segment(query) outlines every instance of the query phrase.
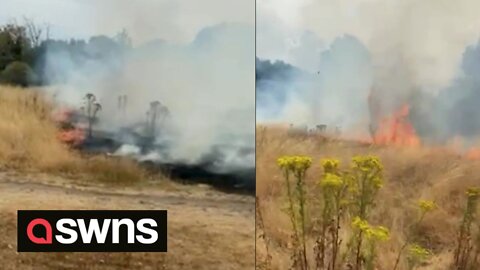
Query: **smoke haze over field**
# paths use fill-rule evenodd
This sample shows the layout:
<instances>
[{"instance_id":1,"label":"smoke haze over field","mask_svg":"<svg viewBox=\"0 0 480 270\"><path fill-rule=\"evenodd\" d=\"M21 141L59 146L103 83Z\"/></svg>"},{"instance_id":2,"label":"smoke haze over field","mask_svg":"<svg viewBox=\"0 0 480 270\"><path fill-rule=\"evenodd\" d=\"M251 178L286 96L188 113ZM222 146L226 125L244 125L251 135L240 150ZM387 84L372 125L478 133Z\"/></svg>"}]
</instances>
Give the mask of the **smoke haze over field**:
<instances>
[{"instance_id":1,"label":"smoke haze over field","mask_svg":"<svg viewBox=\"0 0 480 270\"><path fill-rule=\"evenodd\" d=\"M255 5L253 1L221 0L206 0L200 1L184 0L49 0L1 0L0 25L12 19L20 19L25 16L41 24L46 23L50 24L52 38L64 39L75 38L85 39L95 35L112 35L124 28L130 33L135 44L140 44L153 39L161 38L176 43L190 43L202 28L224 22L229 23L246 23L253 26Z\"/></svg>"},{"instance_id":2,"label":"smoke haze over field","mask_svg":"<svg viewBox=\"0 0 480 270\"><path fill-rule=\"evenodd\" d=\"M310 50L310 57L318 56L318 50L325 49L325 45L345 34L353 35L369 48L377 65L388 65L390 61L384 57L398 55L404 58L415 77L415 83L431 86L445 86L455 75L465 47L476 42L479 36L480 20L476 12L480 7L480 2L471 0L453 1L437 1L433 0L421 1L410 0L404 1L392 0L388 1L378 0L325 0L315 1L311 0L287 1L258 0L258 55L262 58L278 58L303 67L295 62L297 57L291 52L303 48ZM305 33L315 34L316 37L305 38ZM272 36L278 38L273 43ZM316 44L311 40L318 40ZM316 63L318 68L318 58Z\"/></svg>"},{"instance_id":3,"label":"smoke haze over field","mask_svg":"<svg viewBox=\"0 0 480 270\"><path fill-rule=\"evenodd\" d=\"M343 36L336 39L328 50L323 51L319 56L318 72L298 69L291 66L284 70L284 74L280 79L274 75L279 65L286 65L279 62L268 65L257 65L257 73L272 74L257 78L257 103L259 107L257 113L257 118L262 121L274 121L282 120L304 125L325 124L332 126L340 126L352 128L361 121L368 122L368 111L366 101L370 88L372 76L372 69L368 50L353 36ZM283 99L274 98L280 92L282 93Z\"/></svg>"},{"instance_id":4,"label":"smoke haze over field","mask_svg":"<svg viewBox=\"0 0 480 270\"><path fill-rule=\"evenodd\" d=\"M307 86L299 90L297 78L287 81L293 87L286 95L294 96L274 106L260 108L263 111L281 110L285 112L294 112L279 119L271 119L266 112L263 120L290 120L300 118L310 124L335 122L347 129L358 130L359 125L366 133L368 122L368 95L371 90L379 101L382 113L387 115L406 102L412 106L411 117L416 129L426 139L443 141L456 135L467 137L477 136L480 131L480 122L468 116L477 113L480 96L480 84L473 74L478 73L480 63L477 42L480 36L480 18L477 11L480 7L480 2L471 0L452 1L378 0L319 0L284 1L258 0L257 5L257 54L260 59L281 60L300 68L310 75ZM274 89L267 89L274 84L257 81L257 89L262 88L264 100L274 100ZM297 117L298 112L302 112L302 117Z\"/></svg>"},{"instance_id":5,"label":"smoke haze over field","mask_svg":"<svg viewBox=\"0 0 480 270\"><path fill-rule=\"evenodd\" d=\"M193 42L182 45L172 44L165 41L155 41L136 48L126 50L100 61L95 60L79 66L63 52L52 49L47 53L47 72L51 74L55 84L55 75L62 71L69 70L67 78L61 78L67 85L53 88L58 100L78 106L86 93L94 93L104 109L99 113L99 128L111 129L145 122L147 112L150 102L157 100L169 108L171 115L168 124L169 135L165 139L171 140L171 158L194 162L210 151L213 146L220 144L232 144L244 147L253 147L255 110L254 101L254 59L254 29L251 25L237 24L220 24L215 26L205 28L198 34ZM119 95L127 95L128 99L126 118L117 111L117 99ZM253 166L253 156L240 166Z\"/></svg>"},{"instance_id":6,"label":"smoke haze over field","mask_svg":"<svg viewBox=\"0 0 480 270\"><path fill-rule=\"evenodd\" d=\"M195 163L209 155L218 155L217 165L223 170L254 167L254 152L239 154L242 148L254 149L255 123L254 68L255 43L253 1L221 0L193 1L154 0L131 1L124 0L84 1L65 0L22 1L4 0L0 13L0 20L4 21L24 15L36 22L49 22L52 29L51 38L58 39L72 37L86 41L72 41L65 46L56 41L47 41L42 49L46 51L41 68L35 67L43 72L47 82L52 85L49 89L61 103L78 108L82 105L84 94L93 93L103 108L98 114L99 121L95 128L116 132L122 127L134 128L146 122L146 114L151 102L158 101L169 108L170 118L162 127L161 136L157 137L157 144L168 144L168 160L161 161ZM112 37L124 28L132 40L132 47L118 45ZM119 95L126 95L128 99L125 116L117 109ZM158 160L167 158L159 153L147 153L144 157ZM136 148L126 142L121 151L136 152ZM8 14L3 14L4 6L11 8Z\"/></svg>"}]
</instances>

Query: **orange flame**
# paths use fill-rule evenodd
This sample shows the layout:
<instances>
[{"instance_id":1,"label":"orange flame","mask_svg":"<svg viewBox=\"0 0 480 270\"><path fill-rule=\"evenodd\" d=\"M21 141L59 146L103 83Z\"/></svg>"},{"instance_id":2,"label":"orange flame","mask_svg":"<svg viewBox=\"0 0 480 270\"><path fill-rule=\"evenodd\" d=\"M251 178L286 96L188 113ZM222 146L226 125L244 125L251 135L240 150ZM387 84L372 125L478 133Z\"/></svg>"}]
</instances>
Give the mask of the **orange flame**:
<instances>
[{"instance_id":1,"label":"orange flame","mask_svg":"<svg viewBox=\"0 0 480 270\"><path fill-rule=\"evenodd\" d=\"M401 108L392 115L381 120L376 131L375 131L373 140L375 144L388 145L415 146L420 146L420 139L417 134L412 124L408 121L409 111L409 106L404 104Z\"/></svg>"},{"instance_id":2,"label":"orange flame","mask_svg":"<svg viewBox=\"0 0 480 270\"><path fill-rule=\"evenodd\" d=\"M73 114L74 114L74 110L69 108L60 108L53 112L52 117L54 121L60 125L67 124L72 124L70 128L62 128L57 135L58 139L64 143L74 146L78 146L84 141L86 137L85 132L82 128L77 125L74 125L71 123Z\"/></svg>"},{"instance_id":3,"label":"orange flame","mask_svg":"<svg viewBox=\"0 0 480 270\"><path fill-rule=\"evenodd\" d=\"M377 128L375 130L371 130L373 143L383 145L388 145L411 146L416 147L421 145L421 141L409 119L410 108L408 104L402 106L390 116L382 118L383 113L381 100L378 97L373 88L368 97L368 103L370 112L371 122L376 123ZM472 147L465 152L463 138L456 136L449 146L443 144L442 149L446 149L451 150L455 153L459 154L464 158L471 160L480 160L480 147Z\"/></svg>"},{"instance_id":4,"label":"orange flame","mask_svg":"<svg viewBox=\"0 0 480 270\"><path fill-rule=\"evenodd\" d=\"M65 143L70 145L77 146L81 144L85 139L85 133L83 130L76 128L73 129L61 131L58 134L58 136L59 140Z\"/></svg>"},{"instance_id":5,"label":"orange flame","mask_svg":"<svg viewBox=\"0 0 480 270\"><path fill-rule=\"evenodd\" d=\"M480 159L480 149L478 148L472 148L466 152L464 156L465 156L465 158L472 160L476 160Z\"/></svg>"}]
</instances>

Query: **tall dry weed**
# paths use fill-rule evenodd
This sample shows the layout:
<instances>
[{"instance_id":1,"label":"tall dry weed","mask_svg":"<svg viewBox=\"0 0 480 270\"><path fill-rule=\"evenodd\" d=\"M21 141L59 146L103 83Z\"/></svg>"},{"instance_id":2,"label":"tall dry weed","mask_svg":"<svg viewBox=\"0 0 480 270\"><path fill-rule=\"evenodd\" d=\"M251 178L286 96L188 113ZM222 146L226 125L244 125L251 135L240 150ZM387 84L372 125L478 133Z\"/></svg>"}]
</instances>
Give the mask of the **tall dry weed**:
<instances>
[{"instance_id":1,"label":"tall dry weed","mask_svg":"<svg viewBox=\"0 0 480 270\"><path fill-rule=\"evenodd\" d=\"M449 149L422 147L405 148L392 146L376 146L354 141L338 140L330 140L324 137L309 135L301 137L289 134L287 128L278 126L258 127L262 136L257 136L258 147L256 156L257 172L257 196L263 201L261 208L265 230L271 243L272 269L287 269L292 265L286 259L291 235L287 233L292 226L287 216L279 210L287 204L285 198L286 191L284 175L275 162L278 157L300 155L317 160L333 157L342 163L347 163L353 156L377 156L382 162L384 168L382 172L385 182L375 195L375 200L368 211L367 220L359 219L352 225L353 212L350 206L348 211L343 208L339 233L341 256L335 260L340 265L354 270L355 263L345 264L344 257L347 244L355 229L365 228L376 229L381 233L381 228L370 224L381 224L389 229L389 241L383 241L378 238L363 238L360 257L362 268L372 267L366 260L373 261L377 269L395 269L399 270L414 269L454 269L454 252L457 244L451 240L457 238L464 211L465 197L465 190L472 186L480 186L480 160L467 160ZM315 263L315 253L313 249L319 233L317 220L321 219L323 194L319 183L325 175L323 166L312 166L308 171L308 175L303 182L306 192L307 217L312 221L306 231L307 253L307 260ZM419 201L428 198L435 203L435 211L430 211L423 218ZM331 230L327 229L329 235L326 258L332 253ZM477 241L476 234L472 234L471 245L475 246ZM472 231L476 232L477 220L472 225ZM474 261L475 253L472 249L471 257ZM362 212L359 204L356 213Z\"/></svg>"},{"instance_id":2,"label":"tall dry weed","mask_svg":"<svg viewBox=\"0 0 480 270\"><path fill-rule=\"evenodd\" d=\"M114 159L103 157L93 157L85 158L58 140L58 129L51 116L53 105L46 97L33 89L29 89L5 86L0 86L0 165L7 168L23 171L37 171L53 173L82 174L93 180L112 183L131 183L140 180L145 177L145 172L135 162L124 159Z\"/></svg>"}]
</instances>

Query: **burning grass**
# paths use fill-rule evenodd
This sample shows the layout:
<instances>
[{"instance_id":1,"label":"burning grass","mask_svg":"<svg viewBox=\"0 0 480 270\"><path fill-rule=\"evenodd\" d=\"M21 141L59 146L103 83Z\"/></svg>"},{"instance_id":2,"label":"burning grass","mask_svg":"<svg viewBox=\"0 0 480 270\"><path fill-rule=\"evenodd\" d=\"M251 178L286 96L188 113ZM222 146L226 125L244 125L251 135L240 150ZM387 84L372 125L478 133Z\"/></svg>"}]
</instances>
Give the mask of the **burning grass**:
<instances>
[{"instance_id":1,"label":"burning grass","mask_svg":"<svg viewBox=\"0 0 480 270\"><path fill-rule=\"evenodd\" d=\"M258 209L262 218L262 228L257 229L267 241L257 238L257 262L265 262L269 269L288 269L292 264L292 256L298 260L300 252L292 255L292 234L291 215L287 214L288 202L284 176L276 161L279 157L299 155L311 157L313 161L302 184L305 189L304 199L305 205L305 232L306 258L314 267L316 253L314 248L319 234L317 225L322 215L322 204L324 194L319 184L324 174L324 170L319 161L326 158L339 159L342 168L348 168L353 156L377 156L383 165L383 184L376 195L367 222L373 226L383 226L389 230L389 240L379 243L376 249L376 269L393 269L399 252L405 244L409 242L409 247L403 254L398 269L408 269L407 255L411 252L421 256L424 248L432 254L414 269L449 269L454 260L460 229L467 199L465 193L469 187L480 185L480 161L469 159L450 150L438 148L429 148L418 145L372 145L353 141L331 140L317 134L291 136L286 129L277 127L257 127L257 189ZM352 234L352 215L343 219L338 237L342 251ZM430 212L419 221L419 200L435 201L436 209ZM265 247L268 242L268 255ZM291 182L295 185L295 181L292 177Z\"/></svg>"},{"instance_id":2,"label":"burning grass","mask_svg":"<svg viewBox=\"0 0 480 270\"><path fill-rule=\"evenodd\" d=\"M392 144L404 146L420 146L420 139L416 133L414 128L412 124L408 120L410 110L408 105L404 105L396 112L390 116L386 117L379 121L379 125L377 129L373 131L373 140L375 144L386 145L392 145Z\"/></svg>"},{"instance_id":3,"label":"burning grass","mask_svg":"<svg viewBox=\"0 0 480 270\"><path fill-rule=\"evenodd\" d=\"M104 157L83 157L58 139L59 131L52 118L53 105L37 91L14 87L0 86L0 164L4 167L24 171L37 171L53 173L82 174L91 179L115 183L132 183L140 180L145 176L145 172L133 161L125 159L112 159Z\"/></svg>"}]
</instances>

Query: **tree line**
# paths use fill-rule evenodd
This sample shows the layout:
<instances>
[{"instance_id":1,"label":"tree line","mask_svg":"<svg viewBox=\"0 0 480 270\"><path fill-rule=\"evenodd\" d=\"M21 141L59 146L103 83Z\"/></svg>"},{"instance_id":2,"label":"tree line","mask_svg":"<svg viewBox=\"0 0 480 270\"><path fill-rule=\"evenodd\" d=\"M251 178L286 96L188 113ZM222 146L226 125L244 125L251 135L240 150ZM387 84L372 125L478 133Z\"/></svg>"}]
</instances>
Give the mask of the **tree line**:
<instances>
[{"instance_id":1,"label":"tree line","mask_svg":"<svg viewBox=\"0 0 480 270\"><path fill-rule=\"evenodd\" d=\"M131 48L131 40L125 29L112 38L104 35L93 36L87 40L81 39L60 40L51 38L49 26L40 26L28 19L24 19L24 23L19 23L13 21L4 25L0 25L0 83L5 84L17 85L25 87L30 86L46 85L52 82L52 76L57 81L64 79L68 76L67 70L55 69L53 74L49 67L50 62L61 61L67 58L76 66L81 66L86 64L90 61L100 61L121 55L122 52Z\"/></svg>"}]
</instances>

